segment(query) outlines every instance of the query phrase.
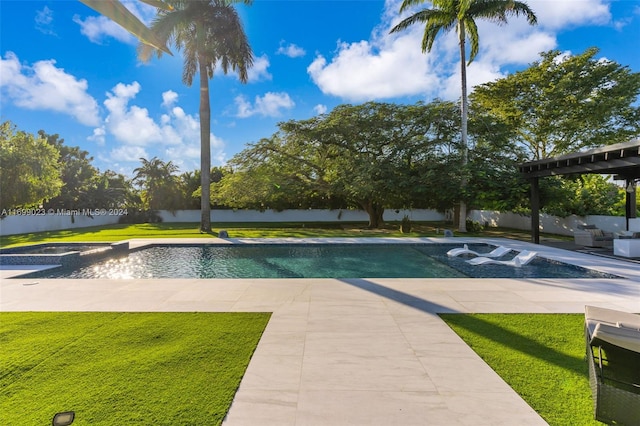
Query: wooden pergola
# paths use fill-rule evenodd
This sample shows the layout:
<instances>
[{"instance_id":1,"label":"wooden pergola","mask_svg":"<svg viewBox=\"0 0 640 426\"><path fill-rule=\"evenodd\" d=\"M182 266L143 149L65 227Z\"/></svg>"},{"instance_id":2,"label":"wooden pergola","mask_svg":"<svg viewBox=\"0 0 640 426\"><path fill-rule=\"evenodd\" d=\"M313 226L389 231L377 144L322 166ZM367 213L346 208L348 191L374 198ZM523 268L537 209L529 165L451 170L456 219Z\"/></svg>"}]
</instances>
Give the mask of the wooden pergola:
<instances>
[{"instance_id":1,"label":"wooden pergola","mask_svg":"<svg viewBox=\"0 0 640 426\"><path fill-rule=\"evenodd\" d=\"M524 163L518 166L519 170L523 177L530 181L531 188L532 242L539 244L539 178L558 175L602 174L612 175L614 180L624 180L626 191L626 227L628 231L629 218L636 218L636 184L640 179L640 139L635 139L628 142L610 145L590 150Z\"/></svg>"}]
</instances>

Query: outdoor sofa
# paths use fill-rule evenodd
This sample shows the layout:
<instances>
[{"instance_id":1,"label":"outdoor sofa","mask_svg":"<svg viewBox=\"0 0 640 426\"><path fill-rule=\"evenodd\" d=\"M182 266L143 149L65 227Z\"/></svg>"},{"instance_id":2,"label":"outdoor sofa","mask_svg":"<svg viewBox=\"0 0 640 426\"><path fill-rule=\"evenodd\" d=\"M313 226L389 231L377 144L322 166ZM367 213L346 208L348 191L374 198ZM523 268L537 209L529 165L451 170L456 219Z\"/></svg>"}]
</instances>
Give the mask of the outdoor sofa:
<instances>
[{"instance_id":1,"label":"outdoor sofa","mask_svg":"<svg viewBox=\"0 0 640 426\"><path fill-rule=\"evenodd\" d=\"M613 247L614 234L610 232L606 232L598 228L594 225L578 225L576 231L574 231L574 236L575 244L587 247Z\"/></svg>"}]
</instances>

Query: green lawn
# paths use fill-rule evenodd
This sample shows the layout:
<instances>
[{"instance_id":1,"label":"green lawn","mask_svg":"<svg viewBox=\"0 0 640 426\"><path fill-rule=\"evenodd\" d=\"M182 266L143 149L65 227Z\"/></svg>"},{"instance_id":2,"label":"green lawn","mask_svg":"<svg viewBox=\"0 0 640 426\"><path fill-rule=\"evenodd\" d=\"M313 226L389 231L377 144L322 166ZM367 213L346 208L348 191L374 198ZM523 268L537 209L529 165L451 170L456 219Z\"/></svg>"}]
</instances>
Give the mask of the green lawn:
<instances>
[{"instance_id":1,"label":"green lawn","mask_svg":"<svg viewBox=\"0 0 640 426\"><path fill-rule=\"evenodd\" d=\"M346 237L443 237L443 229L452 229L452 225L441 222L415 222L411 233L403 234L399 231L399 223L390 222L380 229L368 229L366 223L247 223L213 223L211 228L217 230L226 229L232 238L279 238ZM160 223L158 224L120 224L107 226L80 228L73 230L64 230L4 236L0 237L0 246L2 247L49 242L81 241L88 242L111 242L137 238L210 238L217 237L217 231L210 234L200 233L198 223ZM499 237L530 241L530 232L500 228L489 228L477 233L468 233L464 236ZM553 236L560 239L566 237Z\"/></svg>"},{"instance_id":2,"label":"green lawn","mask_svg":"<svg viewBox=\"0 0 640 426\"><path fill-rule=\"evenodd\" d=\"M603 425L593 419L593 408L588 379L588 370L585 358L585 344L583 334L584 314L443 314L441 316L458 335L481 357L534 409L552 426L581 425Z\"/></svg>"},{"instance_id":3,"label":"green lawn","mask_svg":"<svg viewBox=\"0 0 640 426\"><path fill-rule=\"evenodd\" d=\"M190 424L184 420L194 417L194 424L218 424L224 417L250 357L268 320L267 314L176 314L0 313L0 362L0 424L47 424L56 411L76 410L76 424ZM584 315L450 314L441 317L551 425L599 425L593 418L582 331ZM231 237L245 238L294 237L439 237L447 224L437 223L414 223L413 233L401 234L396 223L374 230L367 229L366 224L302 224L298 223L256 224L213 224L213 229L227 229ZM1 237L0 245L7 246L53 241L119 241L133 238L180 237L212 238L218 234L201 234L196 223L162 223L158 224L119 225ZM529 233L509 229L491 228L469 236L501 237L529 241Z\"/></svg>"},{"instance_id":4,"label":"green lawn","mask_svg":"<svg viewBox=\"0 0 640 426\"><path fill-rule=\"evenodd\" d=\"M49 313L42 312L20 313L0 312L0 425L48 425L57 411L76 411L76 425L219 425L227 412L250 359L270 317L269 313Z\"/></svg>"}]
</instances>

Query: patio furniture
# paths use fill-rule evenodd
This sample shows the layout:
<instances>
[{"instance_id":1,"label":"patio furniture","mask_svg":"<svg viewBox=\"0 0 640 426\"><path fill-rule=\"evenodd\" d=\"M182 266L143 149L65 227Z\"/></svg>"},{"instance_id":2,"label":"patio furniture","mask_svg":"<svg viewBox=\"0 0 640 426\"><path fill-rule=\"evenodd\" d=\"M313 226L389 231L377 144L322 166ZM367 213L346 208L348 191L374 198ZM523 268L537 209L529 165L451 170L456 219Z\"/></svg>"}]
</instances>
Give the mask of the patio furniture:
<instances>
[{"instance_id":1,"label":"patio furniture","mask_svg":"<svg viewBox=\"0 0 640 426\"><path fill-rule=\"evenodd\" d=\"M470 255L487 257L494 258L498 258L503 256L512 250L503 246L499 246L490 252L486 253L480 253L469 249L467 243L461 248L455 248L448 251L447 254L448 256L453 257L464 255Z\"/></svg>"},{"instance_id":2,"label":"patio furniture","mask_svg":"<svg viewBox=\"0 0 640 426\"><path fill-rule=\"evenodd\" d=\"M537 256L537 252L528 251L524 250L517 255L511 260L506 260L502 261L486 257L477 257L469 260L466 262L473 265L496 264L518 267L526 265L532 261Z\"/></svg>"},{"instance_id":3,"label":"patio furniture","mask_svg":"<svg viewBox=\"0 0 640 426\"><path fill-rule=\"evenodd\" d=\"M603 231L594 225L577 225L578 229L574 231L574 240L576 245L580 245L588 247L611 247L613 244L614 237L613 233Z\"/></svg>"},{"instance_id":4,"label":"patio furniture","mask_svg":"<svg viewBox=\"0 0 640 426\"><path fill-rule=\"evenodd\" d=\"M590 306L585 306L585 328L586 354L589 370L589 380L593 398L595 419L608 424L625 425L637 425L640 418L640 315L609 309Z\"/></svg>"},{"instance_id":5,"label":"patio furniture","mask_svg":"<svg viewBox=\"0 0 640 426\"><path fill-rule=\"evenodd\" d=\"M621 237L613 241L613 245L614 255L619 256L632 258L635 257L640 257L640 238L625 238Z\"/></svg>"}]
</instances>

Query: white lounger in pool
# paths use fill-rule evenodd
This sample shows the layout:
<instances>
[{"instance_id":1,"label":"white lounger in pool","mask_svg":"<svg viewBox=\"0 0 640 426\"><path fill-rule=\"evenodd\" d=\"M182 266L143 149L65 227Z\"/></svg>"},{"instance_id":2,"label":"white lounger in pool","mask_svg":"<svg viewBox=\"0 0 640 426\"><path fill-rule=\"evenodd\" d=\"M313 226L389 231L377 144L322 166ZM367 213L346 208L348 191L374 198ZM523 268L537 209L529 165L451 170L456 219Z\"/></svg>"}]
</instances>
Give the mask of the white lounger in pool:
<instances>
[{"instance_id":1,"label":"white lounger in pool","mask_svg":"<svg viewBox=\"0 0 640 426\"><path fill-rule=\"evenodd\" d=\"M486 257L477 257L467 261L469 263L473 265L494 264L508 265L509 266L520 267L525 265L532 261L537 255L537 252L527 251L526 250L521 252L516 256L510 260L501 261Z\"/></svg>"},{"instance_id":2,"label":"white lounger in pool","mask_svg":"<svg viewBox=\"0 0 640 426\"><path fill-rule=\"evenodd\" d=\"M503 246L499 246L490 252L486 253L479 253L475 251L469 249L467 243L461 248L455 248L448 251L447 256L454 257L467 254L483 257L493 258L497 258L502 256L511 251L512 250Z\"/></svg>"}]
</instances>

